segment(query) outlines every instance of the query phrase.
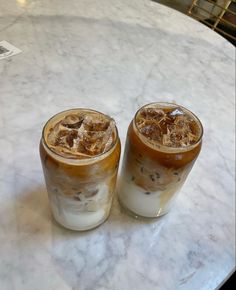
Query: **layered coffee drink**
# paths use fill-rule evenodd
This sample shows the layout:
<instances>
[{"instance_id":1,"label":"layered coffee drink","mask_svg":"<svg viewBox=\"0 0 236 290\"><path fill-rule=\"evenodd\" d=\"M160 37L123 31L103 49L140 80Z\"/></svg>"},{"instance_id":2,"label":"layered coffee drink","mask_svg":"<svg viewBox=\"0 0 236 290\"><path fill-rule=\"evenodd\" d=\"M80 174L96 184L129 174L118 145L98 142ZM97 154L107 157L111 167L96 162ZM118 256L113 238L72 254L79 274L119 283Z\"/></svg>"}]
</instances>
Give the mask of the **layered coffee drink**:
<instances>
[{"instance_id":1,"label":"layered coffee drink","mask_svg":"<svg viewBox=\"0 0 236 290\"><path fill-rule=\"evenodd\" d=\"M106 220L109 214L116 182L120 153L120 142L114 120L108 116L96 111L85 109L74 109L62 112L52 117L46 124L43 130L42 137L40 144L40 155L52 212L54 217L59 223L67 228L75 230L87 230L96 227Z\"/></svg>"},{"instance_id":2,"label":"layered coffee drink","mask_svg":"<svg viewBox=\"0 0 236 290\"><path fill-rule=\"evenodd\" d=\"M137 216L150 217L157 217L167 213L174 200L187 177L201 149L203 129L201 123L197 117L188 110L175 104L167 103L153 103L143 107L137 112L128 129L121 177L118 191L119 201L124 207Z\"/></svg>"}]
</instances>

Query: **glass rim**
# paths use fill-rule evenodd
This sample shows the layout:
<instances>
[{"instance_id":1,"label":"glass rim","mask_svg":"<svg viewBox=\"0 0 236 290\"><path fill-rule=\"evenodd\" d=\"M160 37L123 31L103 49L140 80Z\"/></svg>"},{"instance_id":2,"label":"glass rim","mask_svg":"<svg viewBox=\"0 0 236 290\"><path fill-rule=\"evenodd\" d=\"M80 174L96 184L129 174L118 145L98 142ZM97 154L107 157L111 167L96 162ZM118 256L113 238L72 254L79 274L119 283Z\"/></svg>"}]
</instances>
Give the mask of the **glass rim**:
<instances>
[{"instance_id":1,"label":"glass rim","mask_svg":"<svg viewBox=\"0 0 236 290\"><path fill-rule=\"evenodd\" d=\"M146 104L139 108L135 114L133 119L133 123L137 131L146 142L148 146L156 150L172 153L189 151L194 148L202 141L203 133L204 131L203 126L199 118L191 111L183 106L170 102L152 102L147 104ZM188 113L194 117L197 121L199 126L200 132L199 136L196 142L193 144L183 147L171 147L164 145L156 143L145 136L143 135L138 127L136 122L137 116L141 109L142 109L151 105L164 105L168 106L169 105L177 108L181 108ZM140 137L141 141L144 141L141 139Z\"/></svg>"},{"instance_id":2,"label":"glass rim","mask_svg":"<svg viewBox=\"0 0 236 290\"><path fill-rule=\"evenodd\" d=\"M87 108L81 108L74 108L61 111L55 114L47 120L43 127L41 137L44 145L48 151L54 155L56 159L61 159L60 161L64 160L64 163L71 163L75 164L84 163L92 163L101 158L102 156L107 155L112 151L113 151L119 141L118 129L115 123L115 137L110 147L105 151L99 154L90 157L80 158L82 159L76 158L74 158L66 157L58 153L49 147L46 140L45 135L46 128L50 123L55 118L61 114L73 111L77 111L80 110L92 112L100 114L107 117L112 120L115 120L108 115L107 115L99 111Z\"/></svg>"}]
</instances>

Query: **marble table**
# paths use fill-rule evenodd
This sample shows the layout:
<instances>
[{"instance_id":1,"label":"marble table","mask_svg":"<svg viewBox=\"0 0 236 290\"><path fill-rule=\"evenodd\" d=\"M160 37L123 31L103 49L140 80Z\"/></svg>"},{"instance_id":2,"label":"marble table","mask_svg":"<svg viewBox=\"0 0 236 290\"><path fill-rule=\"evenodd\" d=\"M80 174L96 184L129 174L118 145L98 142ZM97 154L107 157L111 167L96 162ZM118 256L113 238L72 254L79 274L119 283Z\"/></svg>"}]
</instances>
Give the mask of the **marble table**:
<instances>
[{"instance_id":1,"label":"marble table","mask_svg":"<svg viewBox=\"0 0 236 290\"><path fill-rule=\"evenodd\" d=\"M180 13L148 0L69 0L28 0L0 0L0 41L5 40L22 50L21 54L0 61L0 289L35 290L49 289L108 290L173 290L208 290L217 288L235 269L235 207L234 184L234 47L223 38L199 23ZM108 113L116 119L123 146L127 126L136 110L142 105L152 101L173 101L188 107L200 117L205 129L203 149L172 211L162 218L148 222L133 219L124 213L115 198L110 217L106 223L94 230L82 233L67 230L59 226L51 217L38 151L38 145L43 124L53 114L72 107L89 107Z\"/></svg>"}]
</instances>

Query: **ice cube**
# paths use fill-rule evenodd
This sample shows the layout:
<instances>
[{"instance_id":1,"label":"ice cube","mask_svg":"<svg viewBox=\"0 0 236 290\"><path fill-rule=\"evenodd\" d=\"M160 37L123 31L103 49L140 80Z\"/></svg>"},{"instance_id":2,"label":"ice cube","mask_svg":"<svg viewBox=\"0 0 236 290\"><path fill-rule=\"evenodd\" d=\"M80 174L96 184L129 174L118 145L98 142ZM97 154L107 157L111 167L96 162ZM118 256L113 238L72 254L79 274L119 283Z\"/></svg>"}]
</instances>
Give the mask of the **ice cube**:
<instances>
[{"instance_id":1,"label":"ice cube","mask_svg":"<svg viewBox=\"0 0 236 290\"><path fill-rule=\"evenodd\" d=\"M85 150L89 155L95 155L101 153L102 153L103 149L104 149L105 145L102 141L103 140L104 132L96 132L86 131L88 132L84 132L83 137L80 141L80 144Z\"/></svg>"},{"instance_id":2,"label":"ice cube","mask_svg":"<svg viewBox=\"0 0 236 290\"><path fill-rule=\"evenodd\" d=\"M74 143L74 138L75 140L78 136L78 134L77 130L74 130L67 132L66 141L69 146L69 147L73 147Z\"/></svg>"},{"instance_id":3,"label":"ice cube","mask_svg":"<svg viewBox=\"0 0 236 290\"><path fill-rule=\"evenodd\" d=\"M63 126L68 128L75 129L79 129L83 122L84 117L82 116L84 115L80 115L72 114L67 116L66 116L62 122L61 123Z\"/></svg>"},{"instance_id":4,"label":"ice cube","mask_svg":"<svg viewBox=\"0 0 236 290\"><path fill-rule=\"evenodd\" d=\"M142 125L141 129L140 127L140 132L145 136L150 139L156 141L161 141L162 137L162 132L160 128L156 122L152 121L145 121Z\"/></svg>"},{"instance_id":5,"label":"ice cube","mask_svg":"<svg viewBox=\"0 0 236 290\"><path fill-rule=\"evenodd\" d=\"M110 124L110 120L107 119L102 116L96 115L87 115L84 120L83 123L85 130L92 131L103 131L107 130Z\"/></svg>"},{"instance_id":6,"label":"ice cube","mask_svg":"<svg viewBox=\"0 0 236 290\"><path fill-rule=\"evenodd\" d=\"M185 115L180 115L182 116L177 116L174 121L174 124L180 129L186 130L190 130L189 122L189 118Z\"/></svg>"},{"instance_id":7,"label":"ice cube","mask_svg":"<svg viewBox=\"0 0 236 290\"><path fill-rule=\"evenodd\" d=\"M183 147L188 146L192 144L196 141L196 135L192 131L190 126L190 122L188 116L184 115L178 115L175 120L173 124L167 126L167 133L163 139L163 144L172 147Z\"/></svg>"},{"instance_id":8,"label":"ice cube","mask_svg":"<svg viewBox=\"0 0 236 290\"><path fill-rule=\"evenodd\" d=\"M55 141L53 145L56 146L60 146L67 147L68 144L66 140L68 132L66 131L68 130L61 130L57 133Z\"/></svg>"},{"instance_id":9,"label":"ice cube","mask_svg":"<svg viewBox=\"0 0 236 290\"><path fill-rule=\"evenodd\" d=\"M52 127L49 131L47 138L47 140L50 145L54 145L57 137L57 133Z\"/></svg>"},{"instance_id":10,"label":"ice cube","mask_svg":"<svg viewBox=\"0 0 236 290\"><path fill-rule=\"evenodd\" d=\"M48 143L52 145L55 145L57 138L57 136L60 131L60 130L64 130L66 128L61 128L60 123L61 122L59 122L55 124L53 128L50 128L47 138Z\"/></svg>"},{"instance_id":11,"label":"ice cube","mask_svg":"<svg viewBox=\"0 0 236 290\"><path fill-rule=\"evenodd\" d=\"M73 140L76 138L78 134L76 130L66 129L68 128L64 127L60 122L56 124L55 127L50 129L47 140L50 145L55 146L61 146L67 148L69 148L73 146Z\"/></svg>"},{"instance_id":12,"label":"ice cube","mask_svg":"<svg viewBox=\"0 0 236 290\"><path fill-rule=\"evenodd\" d=\"M151 107L149 108L145 108L141 109L139 114L140 116L141 117L147 120L160 119L165 115L164 111L160 109L155 108L151 108Z\"/></svg>"},{"instance_id":13,"label":"ice cube","mask_svg":"<svg viewBox=\"0 0 236 290\"><path fill-rule=\"evenodd\" d=\"M177 108L173 110L168 113L168 116L173 117L181 116L185 114L184 113L181 108Z\"/></svg>"},{"instance_id":14,"label":"ice cube","mask_svg":"<svg viewBox=\"0 0 236 290\"><path fill-rule=\"evenodd\" d=\"M164 134L162 140L162 144L165 146L171 146L172 143L170 138L170 134Z\"/></svg>"}]
</instances>

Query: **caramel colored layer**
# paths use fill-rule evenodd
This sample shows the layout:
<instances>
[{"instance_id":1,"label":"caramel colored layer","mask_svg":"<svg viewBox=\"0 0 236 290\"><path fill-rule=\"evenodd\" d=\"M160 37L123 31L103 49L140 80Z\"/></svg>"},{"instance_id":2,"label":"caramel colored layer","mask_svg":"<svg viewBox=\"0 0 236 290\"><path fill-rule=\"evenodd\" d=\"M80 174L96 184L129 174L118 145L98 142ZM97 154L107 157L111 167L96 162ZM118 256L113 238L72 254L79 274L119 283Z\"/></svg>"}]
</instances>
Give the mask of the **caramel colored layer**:
<instances>
[{"instance_id":1,"label":"caramel colored layer","mask_svg":"<svg viewBox=\"0 0 236 290\"><path fill-rule=\"evenodd\" d=\"M180 151L176 153L170 153L159 151L149 146L141 140L134 130L133 126L133 122L129 125L129 127L127 135L130 148L130 150L136 154L140 154L140 156L144 155L144 156L149 158L154 161L168 168L175 168L177 169L189 165L196 160L197 157L200 152L202 143L200 142L193 148L188 151Z\"/></svg>"},{"instance_id":2,"label":"caramel colored layer","mask_svg":"<svg viewBox=\"0 0 236 290\"><path fill-rule=\"evenodd\" d=\"M40 144L40 154L43 166L45 176L54 179L58 178L58 175L68 176L73 179L77 180L81 182L92 182L98 180L107 176L117 170L119 162L121 146L119 140L117 143L111 153L104 158L100 157L94 163L86 164L80 165L82 164L68 164L60 161L54 158L47 153L41 141Z\"/></svg>"}]
</instances>

